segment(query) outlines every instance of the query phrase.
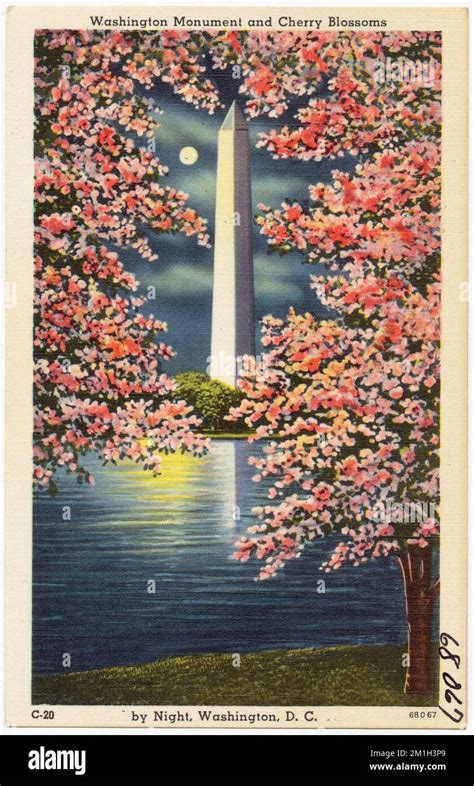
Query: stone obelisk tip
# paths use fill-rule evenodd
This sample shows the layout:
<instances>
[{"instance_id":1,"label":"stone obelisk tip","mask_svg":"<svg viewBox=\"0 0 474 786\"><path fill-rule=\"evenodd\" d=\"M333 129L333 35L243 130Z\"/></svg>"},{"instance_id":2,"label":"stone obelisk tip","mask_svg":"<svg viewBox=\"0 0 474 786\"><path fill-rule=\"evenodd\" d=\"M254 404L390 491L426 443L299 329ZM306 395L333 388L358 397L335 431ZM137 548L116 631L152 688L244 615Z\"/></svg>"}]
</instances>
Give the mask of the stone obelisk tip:
<instances>
[{"instance_id":1,"label":"stone obelisk tip","mask_svg":"<svg viewBox=\"0 0 474 786\"><path fill-rule=\"evenodd\" d=\"M221 127L221 130L230 130L234 131L241 130L248 130L248 127L246 119L236 101L233 102L225 118Z\"/></svg>"}]
</instances>

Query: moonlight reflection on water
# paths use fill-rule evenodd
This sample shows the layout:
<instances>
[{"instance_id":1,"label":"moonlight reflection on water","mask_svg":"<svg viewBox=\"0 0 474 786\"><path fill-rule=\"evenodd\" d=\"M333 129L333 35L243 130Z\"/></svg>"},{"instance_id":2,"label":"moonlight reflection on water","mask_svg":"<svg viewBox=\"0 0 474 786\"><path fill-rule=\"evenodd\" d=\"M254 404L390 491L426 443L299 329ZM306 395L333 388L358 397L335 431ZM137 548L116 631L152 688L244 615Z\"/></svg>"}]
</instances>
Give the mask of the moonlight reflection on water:
<instances>
[{"instance_id":1,"label":"moonlight reflection on water","mask_svg":"<svg viewBox=\"0 0 474 786\"><path fill-rule=\"evenodd\" d=\"M230 559L234 542L252 521L251 508L264 500L264 487L251 481L254 471L248 464L248 456L257 449L243 440L214 442L212 451L200 460L184 454L164 458L164 474L156 479L135 464L103 467L95 460L96 487L79 486L69 475L59 478L60 494L54 499L43 495L34 501L34 572L33 659L35 674L62 673L62 655L70 652L72 671L137 663L183 654L213 652L242 652L267 649L328 646L363 643L403 643L405 639L403 590L396 564L381 560L358 569L347 568L327 575L318 570L332 546L326 539L309 546L300 559L291 562L273 581L255 582L258 564L254 561L242 564ZM71 521L61 519L64 505L71 507ZM317 592L318 580L325 578L326 593ZM240 510L240 519L235 519L236 505ZM391 590L383 591L388 578Z\"/></svg>"}]
</instances>

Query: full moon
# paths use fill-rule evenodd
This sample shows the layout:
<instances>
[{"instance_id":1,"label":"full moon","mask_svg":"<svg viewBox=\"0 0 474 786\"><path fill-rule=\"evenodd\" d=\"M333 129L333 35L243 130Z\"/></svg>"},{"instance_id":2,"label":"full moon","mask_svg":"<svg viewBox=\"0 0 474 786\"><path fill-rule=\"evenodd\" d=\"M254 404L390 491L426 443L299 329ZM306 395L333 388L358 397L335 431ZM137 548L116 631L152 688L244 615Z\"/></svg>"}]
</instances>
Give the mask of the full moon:
<instances>
[{"instance_id":1,"label":"full moon","mask_svg":"<svg viewBox=\"0 0 474 786\"><path fill-rule=\"evenodd\" d=\"M190 146L186 146L181 149L179 154L180 162L186 165L191 165L195 164L198 159L198 152L195 147Z\"/></svg>"}]
</instances>

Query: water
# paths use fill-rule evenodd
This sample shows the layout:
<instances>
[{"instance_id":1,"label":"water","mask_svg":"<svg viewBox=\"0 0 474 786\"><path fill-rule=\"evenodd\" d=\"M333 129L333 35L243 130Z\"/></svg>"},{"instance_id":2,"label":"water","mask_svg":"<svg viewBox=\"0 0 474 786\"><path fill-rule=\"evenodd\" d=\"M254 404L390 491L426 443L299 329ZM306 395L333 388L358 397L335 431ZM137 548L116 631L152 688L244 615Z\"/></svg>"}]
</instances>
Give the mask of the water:
<instances>
[{"instance_id":1,"label":"water","mask_svg":"<svg viewBox=\"0 0 474 786\"><path fill-rule=\"evenodd\" d=\"M318 569L331 550L330 541L322 540L308 547L301 558L288 564L275 580L254 582L259 562L253 561L243 564L230 559L234 543L251 521L250 507L263 502L261 485L250 482L254 471L246 461L255 448L242 441L217 441L209 455L199 460L187 455L164 458L164 474L157 479L133 464L104 467L92 461L97 486L79 486L72 476L59 477L60 493L54 500L45 494L37 497L34 508L34 572L33 661L35 675L61 673L63 653L70 653L72 671L145 662L175 655L212 652L241 652L278 648L317 647L364 643L402 643L406 640L402 581L395 561L378 560L360 568L345 568L326 575ZM64 505L71 507L71 521L62 521ZM326 593L317 593L317 582L324 577ZM241 519L233 520L234 505L241 507ZM146 592L151 580L156 581L156 593Z\"/></svg>"}]
</instances>

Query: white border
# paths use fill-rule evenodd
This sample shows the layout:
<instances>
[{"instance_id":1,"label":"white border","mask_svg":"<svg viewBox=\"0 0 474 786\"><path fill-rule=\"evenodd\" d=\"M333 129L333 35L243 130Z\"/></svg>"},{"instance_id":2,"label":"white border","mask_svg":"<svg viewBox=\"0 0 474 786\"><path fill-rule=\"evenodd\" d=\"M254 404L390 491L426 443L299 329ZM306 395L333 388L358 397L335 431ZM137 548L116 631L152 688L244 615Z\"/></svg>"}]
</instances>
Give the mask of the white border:
<instances>
[{"instance_id":1,"label":"white border","mask_svg":"<svg viewBox=\"0 0 474 786\"><path fill-rule=\"evenodd\" d=\"M178 728L143 729L108 727L58 727L50 728L33 726L20 728L5 725L5 696L3 680L0 684L0 730L3 735L30 735L33 731L44 736L127 735L199 736L204 735L284 735L341 736L345 735L378 736L408 734L416 736L455 734L464 736L473 734L474 728L471 711L468 716L468 723L465 729L313 729L246 729L202 728L198 729ZM469 61L473 62L473 28L471 0L466 3L450 2L422 2L414 3L404 0L383 5L372 0L365 0L361 3L353 2L338 2L336 7L376 7L387 9L392 7L421 8L469 8ZM469 461L471 468L474 451L474 429L472 415L474 400L473 394L474 372L473 284L471 279L469 314L469 405ZM474 708L473 640L474 618L474 602L468 602L468 705ZM472 532L474 517L474 484L469 484L469 522L468 599L473 598L474 584L472 574L474 543ZM4 675L5 655L4 641L5 619L4 585L2 581L0 612L0 660L1 670ZM470 68L469 103L469 144L473 137L474 82ZM4 479L5 431L3 418L0 427L2 449L0 459L0 471ZM241 3L212 0L206 0L206 5L220 7L241 7ZM5 23L6 11L11 5L2 0L3 26L0 40L5 53ZM251 0L254 7L269 6L287 8L287 4L279 2L270 3L265 0ZM2 354L1 369L5 380L4 323L2 319L0 327ZM299 0L298 7L328 7L328 3L323 3ZM472 194L474 167L472 155L469 159L469 194ZM32 0L31 2L17 2L14 6L21 7L43 6L47 3ZM124 7L131 6L157 8L156 3L128 2ZM5 206L5 180L3 177L0 201L1 207ZM4 523L4 481L0 493L2 519ZM474 221L474 205L469 201L469 226ZM0 545L0 564L4 566L4 535ZM185 0L187 6L202 7L200 0ZM3 122L1 134L1 148L5 151L5 125ZM159 6L175 7L182 4L163 0ZM77 7L90 5L90 0L80 0L72 5ZM46 5L63 7L64 3L57 0L50 0ZM4 274L1 280L2 304L5 300ZM4 384L0 391L0 400L4 413ZM3 89L1 104L5 118L5 89ZM5 76L5 59L3 56L0 68L0 73ZM101 3L100 7L117 6L117 3ZM3 244L2 262L5 271L5 249ZM5 212L2 208L2 227L5 227ZM470 280L472 268L471 254L469 254L470 266Z\"/></svg>"}]
</instances>

